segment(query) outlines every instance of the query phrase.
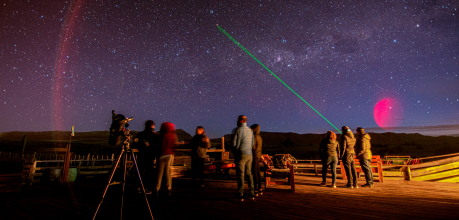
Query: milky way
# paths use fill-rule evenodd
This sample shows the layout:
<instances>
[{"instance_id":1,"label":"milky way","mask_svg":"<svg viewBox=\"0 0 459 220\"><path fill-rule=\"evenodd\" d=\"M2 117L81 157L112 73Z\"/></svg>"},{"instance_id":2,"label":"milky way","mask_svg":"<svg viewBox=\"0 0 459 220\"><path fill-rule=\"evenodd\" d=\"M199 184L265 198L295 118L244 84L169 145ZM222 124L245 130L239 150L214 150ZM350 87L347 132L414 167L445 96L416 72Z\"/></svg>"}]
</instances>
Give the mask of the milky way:
<instances>
[{"instance_id":1,"label":"milky way","mask_svg":"<svg viewBox=\"0 0 459 220\"><path fill-rule=\"evenodd\" d=\"M217 27L219 25L337 127L346 126L378 127L373 114L378 101L391 98L399 107L393 119L398 126L419 126L459 124L459 38L458 1L368 1L227 1L203 3L199 1L98 1L94 0L54 1L47 0L37 1L11 0L1 4L0 37L0 99L2 118L0 132L17 131L69 130L73 124L76 131L108 130L111 120L111 110L136 119L131 122L131 130L142 130L144 120L152 119L158 124L168 120L192 134L196 125L203 125L211 137L217 137L230 132L240 114L248 115L248 124L259 123L262 131L308 133L323 133L334 128L329 124L221 32Z\"/></svg>"}]
</instances>

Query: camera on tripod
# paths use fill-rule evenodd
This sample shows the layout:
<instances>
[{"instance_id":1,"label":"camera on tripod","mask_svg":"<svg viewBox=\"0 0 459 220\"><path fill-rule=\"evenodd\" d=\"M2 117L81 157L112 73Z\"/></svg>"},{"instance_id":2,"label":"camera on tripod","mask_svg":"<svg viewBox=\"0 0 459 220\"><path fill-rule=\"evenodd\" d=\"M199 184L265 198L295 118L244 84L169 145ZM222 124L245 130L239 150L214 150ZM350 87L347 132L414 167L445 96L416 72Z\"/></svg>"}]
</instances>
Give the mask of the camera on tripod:
<instances>
[{"instance_id":1,"label":"camera on tripod","mask_svg":"<svg viewBox=\"0 0 459 220\"><path fill-rule=\"evenodd\" d=\"M130 139L130 133L129 135L130 130L128 129L129 125L128 122L133 120L133 117L127 118L124 115L120 114L115 114L115 110L112 110L112 122L110 128L109 144L113 146L116 146L120 144L123 137L125 138L124 142L129 141Z\"/></svg>"}]
</instances>

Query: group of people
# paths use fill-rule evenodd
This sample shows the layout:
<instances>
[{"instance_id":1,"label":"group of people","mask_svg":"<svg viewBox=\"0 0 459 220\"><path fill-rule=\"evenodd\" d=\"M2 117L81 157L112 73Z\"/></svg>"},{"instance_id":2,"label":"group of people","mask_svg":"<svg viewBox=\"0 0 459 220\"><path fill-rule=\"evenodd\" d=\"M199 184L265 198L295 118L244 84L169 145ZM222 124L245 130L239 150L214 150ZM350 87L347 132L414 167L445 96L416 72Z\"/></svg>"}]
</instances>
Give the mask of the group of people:
<instances>
[{"instance_id":1,"label":"group of people","mask_svg":"<svg viewBox=\"0 0 459 220\"><path fill-rule=\"evenodd\" d=\"M327 131L327 136L320 144L319 152L323 166L322 173L323 182L319 185L326 186L326 178L328 167L331 167L332 175L332 187L336 189L336 168L339 158L342 160L348 180L346 187L351 188L358 188L357 181L358 177L355 166L354 157L356 155L365 175L366 183L360 187L373 187L373 177L370 165L372 156L370 142L371 138L361 126L357 128L356 138L348 126L343 126L341 140L337 141L337 135L331 131ZM161 183L164 175L166 181L166 187L170 196L172 187L171 168L174 158L174 150L179 144L175 129L175 125L169 122L162 123L159 132L155 133L155 123L149 119L145 124L145 129L137 135L134 141L136 147L139 151L138 157L139 167L143 174L143 178L147 186L153 185L157 196L161 187ZM249 190L247 198L252 199L259 195L263 195L260 166L263 162L262 157L262 139L260 135L260 127L257 123L247 127L247 116L240 115L237 120L237 127L233 129L231 136L232 150L235 160L237 180L237 192L235 199L244 201L244 183L247 178ZM204 187L204 170L207 150L211 147L203 126L197 126L195 134L188 145L191 149L192 167L192 182L195 187ZM156 158L156 172L153 172L153 162ZM151 193L148 189L146 193Z\"/></svg>"},{"instance_id":2,"label":"group of people","mask_svg":"<svg viewBox=\"0 0 459 220\"><path fill-rule=\"evenodd\" d=\"M169 122L162 122L159 133L155 133L155 123L151 120L145 121L145 129L137 135L137 136L134 140L134 148L138 148L139 152L137 157L139 168L142 174L142 178L149 187L153 185L156 190L156 195L158 195L163 177L165 176L168 195L170 195L172 186L171 169L174 158L174 150L179 144L177 136L175 133L175 125ZM156 158L156 172L153 171L153 162ZM146 190L146 193L151 194L151 190ZM152 184L153 174L156 174Z\"/></svg>"},{"instance_id":3,"label":"group of people","mask_svg":"<svg viewBox=\"0 0 459 220\"><path fill-rule=\"evenodd\" d=\"M168 191L168 195L171 195L172 183L171 172L174 156L174 150L179 144L177 136L175 133L175 125L169 122L163 122L158 133L155 132L155 123L151 120L145 121L145 129L137 135L134 141L134 148L138 149L138 164L142 174L142 178L147 186L153 185L158 196L163 176L166 180L166 187ZM262 180L260 168L260 163L262 163L262 140L260 134L260 126L256 123L249 128L247 125L247 117L242 115L238 117L237 126L232 133L232 153L234 154L236 167L238 191L236 199L244 200L244 178L246 177L248 181L249 191L248 197L252 199L256 196L263 194L261 182ZM192 178L193 186L198 187L204 187L204 170L207 150L211 147L210 143L203 126L197 126L195 133L188 145L191 149L192 169ZM153 172L153 162L156 158L156 172ZM150 194L150 190L145 191ZM155 177L153 182L153 176Z\"/></svg>"},{"instance_id":4,"label":"group of people","mask_svg":"<svg viewBox=\"0 0 459 220\"><path fill-rule=\"evenodd\" d=\"M341 158L349 182L344 187L351 188L359 188L357 182L358 179L355 164L354 157L356 156L359 160L360 165L365 175L366 183L360 187L366 187L373 188L373 174L370 166L372 157L370 140L372 139L369 134L365 133L364 129L359 126L356 130L356 136L355 138L353 132L347 126L343 126L341 140L337 141L337 135L332 131L327 131L327 137L323 139L320 145L319 152L322 163L322 180L321 186L326 186L326 178L328 167L331 167L332 175L332 187L336 189L336 168L339 158Z\"/></svg>"}]
</instances>

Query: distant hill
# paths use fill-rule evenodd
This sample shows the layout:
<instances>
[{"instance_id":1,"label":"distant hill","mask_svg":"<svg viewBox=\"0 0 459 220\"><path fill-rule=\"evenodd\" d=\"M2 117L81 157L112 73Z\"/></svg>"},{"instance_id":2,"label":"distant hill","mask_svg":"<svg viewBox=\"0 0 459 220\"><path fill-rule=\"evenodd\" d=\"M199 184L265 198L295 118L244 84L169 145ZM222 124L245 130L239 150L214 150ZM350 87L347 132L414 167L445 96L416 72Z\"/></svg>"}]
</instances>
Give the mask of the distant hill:
<instances>
[{"instance_id":1,"label":"distant hill","mask_svg":"<svg viewBox=\"0 0 459 220\"><path fill-rule=\"evenodd\" d=\"M390 155L408 155L414 157L423 157L453 153L459 153L459 137L445 136L432 137L419 134L389 133L370 133L373 153L377 155L385 156ZM263 153L274 154L289 153L298 158L307 159L318 159L318 151L321 140L325 138L327 134L303 134L291 133L269 132L261 132L261 136L263 140ZM225 148L229 150L231 134L224 135L225 141ZM219 143L221 139L211 139L212 142ZM338 141L342 136L338 134Z\"/></svg>"},{"instance_id":2,"label":"distant hill","mask_svg":"<svg viewBox=\"0 0 459 220\"><path fill-rule=\"evenodd\" d=\"M32 151L36 148L40 147L51 148L65 148L69 141L70 135L70 131L55 131L33 132L22 132L15 131L11 132L0 133L0 151L20 151L22 148L22 140L24 135L27 135L27 140L26 151ZM107 153L119 150L118 147L114 147L108 144L109 131L95 131L91 132L75 132L75 136L72 139L72 151L76 153ZM193 137L188 133L181 129L177 129L176 131L179 141L183 141L188 142ZM131 130L130 134L134 137L140 132Z\"/></svg>"},{"instance_id":3,"label":"distant hill","mask_svg":"<svg viewBox=\"0 0 459 220\"><path fill-rule=\"evenodd\" d=\"M459 137L445 136L434 137L417 134L393 133L369 133L371 136L372 150L374 154L383 156L390 155L409 155L413 157L423 157L453 153L459 152ZM263 153L271 154L289 153L298 158L305 159L319 159L317 154L320 142L327 135L323 134L305 134L272 132L261 132L261 136L263 140ZM20 151L22 148L22 137L27 134L27 140L26 151L32 151L38 147L46 147L51 148L66 147L70 137L70 132L66 131L49 131L45 132L8 132L0 133L0 151ZM109 153L118 151L120 147L113 147L108 144L109 131L94 131L92 132L77 132L72 139L72 151L76 153ZM180 141L188 142L193 136L181 129L177 129L176 133ZM224 136L225 140L225 147L228 151L231 145L230 140L230 134ZM220 138L211 139L212 147L220 144ZM139 132L131 130L131 134L135 137Z\"/></svg>"}]
</instances>

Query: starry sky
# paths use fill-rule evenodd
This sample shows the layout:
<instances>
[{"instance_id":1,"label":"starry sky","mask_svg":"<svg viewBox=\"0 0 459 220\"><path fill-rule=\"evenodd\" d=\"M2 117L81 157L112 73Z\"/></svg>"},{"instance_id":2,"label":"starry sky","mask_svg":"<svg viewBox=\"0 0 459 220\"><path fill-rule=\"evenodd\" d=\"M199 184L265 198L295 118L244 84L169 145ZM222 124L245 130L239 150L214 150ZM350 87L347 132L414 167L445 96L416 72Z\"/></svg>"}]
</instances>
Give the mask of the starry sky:
<instances>
[{"instance_id":1,"label":"starry sky","mask_svg":"<svg viewBox=\"0 0 459 220\"><path fill-rule=\"evenodd\" d=\"M459 0L415 0L277 1L273 0L241 1L156 1L80 0L67 1L53 0L3 0L0 6L0 111L3 118L0 131L34 131L69 130L75 124L75 131L93 131L108 130L111 122L111 110L135 119L131 123L131 130L142 130L144 121L152 118L157 125L168 120L193 135L196 125L203 125L211 138L229 133L236 125L237 116L243 114L248 117L248 124L260 124L262 131L306 133L323 133L334 128L217 28L217 24L234 38L335 126L365 127L391 127L449 125L459 124L459 21L458 16ZM375 107L382 107L383 117L375 119Z\"/></svg>"}]
</instances>

